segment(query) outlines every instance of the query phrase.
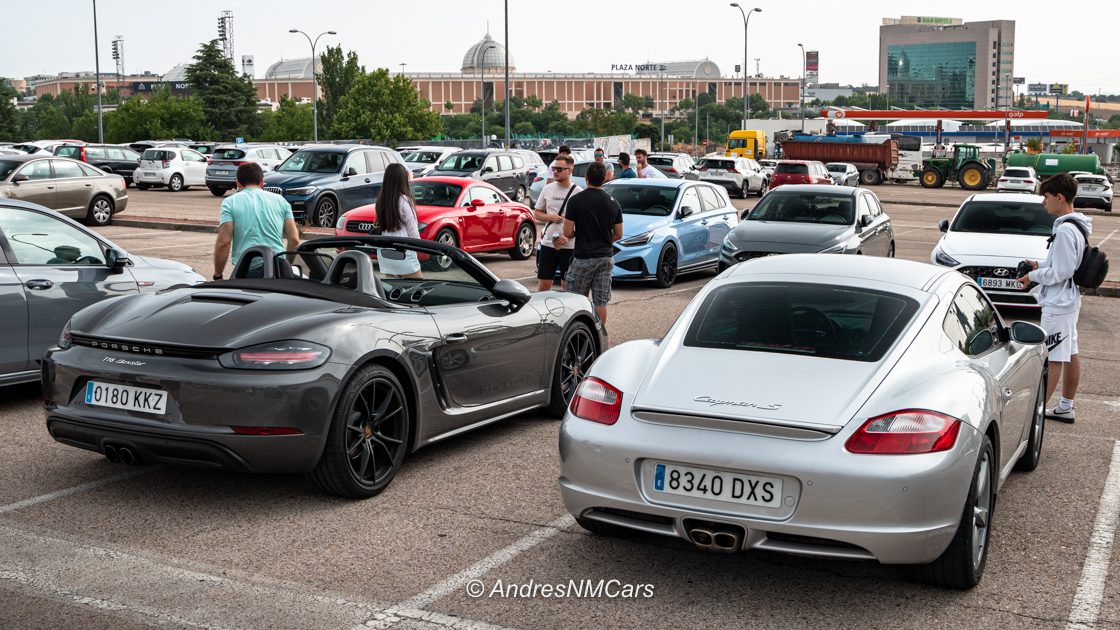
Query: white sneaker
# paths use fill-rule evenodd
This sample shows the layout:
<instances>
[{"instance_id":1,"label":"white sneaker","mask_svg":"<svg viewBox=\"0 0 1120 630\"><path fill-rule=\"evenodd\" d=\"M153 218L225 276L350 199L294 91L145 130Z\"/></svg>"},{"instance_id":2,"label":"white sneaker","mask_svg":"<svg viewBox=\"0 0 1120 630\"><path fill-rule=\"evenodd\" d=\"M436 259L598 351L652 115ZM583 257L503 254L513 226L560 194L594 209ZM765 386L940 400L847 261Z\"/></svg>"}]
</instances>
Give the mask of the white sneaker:
<instances>
[{"instance_id":1,"label":"white sneaker","mask_svg":"<svg viewBox=\"0 0 1120 630\"><path fill-rule=\"evenodd\" d=\"M1058 407L1056 407L1046 412L1046 417L1069 423L1073 423L1075 420L1075 410L1072 406L1067 410L1063 410Z\"/></svg>"}]
</instances>

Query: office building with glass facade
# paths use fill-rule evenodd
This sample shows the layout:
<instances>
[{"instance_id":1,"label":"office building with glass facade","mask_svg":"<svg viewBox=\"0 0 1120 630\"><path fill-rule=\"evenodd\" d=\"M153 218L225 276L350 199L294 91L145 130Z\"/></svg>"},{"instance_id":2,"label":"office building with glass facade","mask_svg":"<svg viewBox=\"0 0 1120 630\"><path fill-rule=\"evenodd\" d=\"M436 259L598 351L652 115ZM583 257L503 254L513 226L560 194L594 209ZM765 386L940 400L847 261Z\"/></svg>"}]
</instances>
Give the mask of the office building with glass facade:
<instances>
[{"instance_id":1,"label":"office building with glass facade","mask_svg":"<svg viewBox=\"0 0 1120 630\"><path fill-rule=\"evenodd\" d=\"M879 84L892 106L955 109L1005 109L1013 106L1014 21L1008 20L966 23L954 18L925 18L908 16L900 19L885 18L880 28Z\"/></svg>"}]
</instances>

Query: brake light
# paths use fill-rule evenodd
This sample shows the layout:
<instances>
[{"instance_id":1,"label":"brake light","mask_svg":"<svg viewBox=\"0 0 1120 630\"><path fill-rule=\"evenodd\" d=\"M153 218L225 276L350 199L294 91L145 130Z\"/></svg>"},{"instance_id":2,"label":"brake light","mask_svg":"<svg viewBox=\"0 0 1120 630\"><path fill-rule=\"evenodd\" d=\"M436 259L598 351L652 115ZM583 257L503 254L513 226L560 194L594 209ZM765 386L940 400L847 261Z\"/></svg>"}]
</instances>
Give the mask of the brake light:
<instances>
[{"instance_id":1,"label":"brake light","mask_svg":"<svg viewBox=\"0 0 1120 630\"><path fill-rule=\"evenodd\" d=\"M209 165L212 164L212 160L211 157L207 157L206 159L206 163Z\"/></svg>"},{"instance_id":2,"label":"brake light","mask_svg":"<svg viewBox=\"0 0 1120 630\"><path fill-rule=\"evenodd\" d=\"M616 423L619 417L622 403L622 392L604 381L594 377L588 377L581 382L577 389L570 406L571 413L577 417L606 425L612 425Z\"/></svg>"},{"instance_id":3,"label":"brake light","mask_svg":"<svg viewBox=\"0 0 1120 630\"><path fill-rule=\"evenodd\" d=\"M245 161L234 161L233 164L235 166L239 166L246 163Z\"/></svg>"},{"instance_id":4,"label":"brake light","mask_svg":"<svg viewBox=\"0 0 1120 630\"><path fill-rule=\"evenodd\" d=\"M997 181L1000 183L1007 183L1009 179L1005 178L1001 178Z\"/></svg>"},{"instance_id":5,"label":"brake light","mask_svg":"<svg viewBox=\"0 0 1120 630\"><path fill-rule=\"evenodd\" d=\"M677 169L670 167L669 167L665 169L669 172L676 173L678 172Z\"/></svg>"},{"instance_id":6,"label":"brake light","mask_svg":"<svg viewBox=\"0 0 1120 630\"><path fill-rule=\"evenodd\" d=\"M845 447L849 452L863 454L917 454L939 452L951 449L954 445L960 429L961 420L929 410L909 409L894 412L869 419L847 440Z\"/></svg>"},{"instance_id":7,"label":"brake light","mask_svg":"<svg viewBox=\"0 0 1120 630\"><path fill-rule=\"evenodd\" d=\"M162 168L167 169L165 168L170 168L170 161L166 160L162 160Z\"/></svg>"},{"instance_id":8,"label":"brake light","mask_svg":"<svg viewBox=\"0 0 1120 630\"><path fill-rule=\"evenodd\" d=\"M726 172L731 173L738 173L739 171L734 167L730 167L726 169Z\"/></svg>"},{"instance_id":9,"label":"brake light","mask_svg":"<svg viewBox=\"0 0 1120 630\"><path fill-rule=\"evenodd\" d=\"M220 364L227 368L273 370L284 370L305 369L317 367L325 363L330 354L329 349L319 344L296 340L263 344L226 353L219 357Z\"/></svg>"},{"instance_id":10,"label":"brake light","mask_svg":"<svg viewBox=\"0 0 1120 630\"><path fill-rule=\"evenodd\" d=\"M234 433L241 435L264 436L289 435L302 435L302 431L293 427L269 427L247 426L232 426Z\"/></svg>"},{"instance_id":11,"label":"brake light","mask_svg":"<svg viewBox=\"0 0 1120 630\"><path fill-rule=\"evenodd\" d=\"M86 148L83 146L81 147L80 148L80 152L79 157L80 161L86 162L87 160Z\"/></svg>"}]
</instances>

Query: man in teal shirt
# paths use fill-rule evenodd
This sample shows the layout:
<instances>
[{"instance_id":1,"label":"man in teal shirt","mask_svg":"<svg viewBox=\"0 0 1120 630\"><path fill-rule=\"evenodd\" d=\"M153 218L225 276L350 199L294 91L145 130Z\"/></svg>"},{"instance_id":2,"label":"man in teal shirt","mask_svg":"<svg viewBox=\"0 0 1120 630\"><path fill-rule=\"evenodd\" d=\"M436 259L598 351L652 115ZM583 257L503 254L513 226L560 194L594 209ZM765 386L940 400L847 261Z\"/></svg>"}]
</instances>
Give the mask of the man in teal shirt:
<instances>
[{"instance_id":1,"label":"man in teal shirt","mask_svg":"<svg viewBox=\"0 0 1120 630\"><path fill-rule=\"evenodd\" d=\"M299 247L299 235L290 205L282 196L262 190L263 172L257 163L244 163L239 166L237 172L238 192L221 203L220 226L214 252L214 280L222 279L227 260L232 252L232 264L235 268L242 252L251 247L261 245L269 246L276 253L285 251L282 238L287 241L287 251L293 251Z\"/></svg>"}]
</instances>

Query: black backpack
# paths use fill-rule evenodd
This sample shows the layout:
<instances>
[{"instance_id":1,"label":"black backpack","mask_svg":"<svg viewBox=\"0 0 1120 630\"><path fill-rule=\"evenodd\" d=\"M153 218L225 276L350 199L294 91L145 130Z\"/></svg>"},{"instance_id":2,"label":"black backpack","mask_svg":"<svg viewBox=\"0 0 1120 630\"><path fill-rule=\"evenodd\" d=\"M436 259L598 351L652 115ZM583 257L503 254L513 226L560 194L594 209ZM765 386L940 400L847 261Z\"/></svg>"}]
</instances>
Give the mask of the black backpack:
<instances>
[{"instance_id":1,"label":"black backpack","mask_svg":"<svg viewBox=\"0 0 1120 630\"><path fill-rule=\"evenodd\" d=\"M1072 278L1073 283L1081 288L1094 289L1100 287L1106 277L1109 270L1109 262L1106 254L1097 247L1089 245L1087 229L1075 220L1064 222L1070 224L1080 231L1086 242L1081 258ZM1047 244L1052 243L1054 237L1052 235Z\"/></svg>"}]
</instances>

